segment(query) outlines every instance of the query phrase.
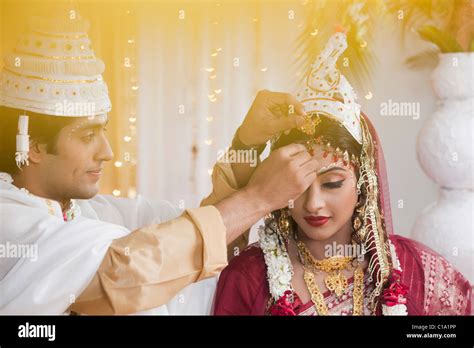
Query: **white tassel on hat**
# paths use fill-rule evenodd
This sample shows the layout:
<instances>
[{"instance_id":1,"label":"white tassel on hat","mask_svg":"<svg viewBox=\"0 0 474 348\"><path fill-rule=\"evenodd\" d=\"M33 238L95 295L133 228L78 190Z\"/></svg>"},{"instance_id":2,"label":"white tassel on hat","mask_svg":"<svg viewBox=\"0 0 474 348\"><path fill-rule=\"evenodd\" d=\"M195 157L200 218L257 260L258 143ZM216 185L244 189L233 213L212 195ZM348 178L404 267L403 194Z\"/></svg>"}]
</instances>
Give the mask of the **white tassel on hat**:
<instances>
[{"instance_id":1,"label":"white tassel on hat","mask_svg":"<svg viewBox=\"0 0 474 348\"><path fill-rule=\"evenodd\" d=\"M29 164L28 158L29 148L29 142L28 125L29 117L26 115L20 115L18 122L18 132L16 136L16 151L15 158L17 166L21 171L21 167L25 165L28 166Z\"/></svg>"}]
</instances>

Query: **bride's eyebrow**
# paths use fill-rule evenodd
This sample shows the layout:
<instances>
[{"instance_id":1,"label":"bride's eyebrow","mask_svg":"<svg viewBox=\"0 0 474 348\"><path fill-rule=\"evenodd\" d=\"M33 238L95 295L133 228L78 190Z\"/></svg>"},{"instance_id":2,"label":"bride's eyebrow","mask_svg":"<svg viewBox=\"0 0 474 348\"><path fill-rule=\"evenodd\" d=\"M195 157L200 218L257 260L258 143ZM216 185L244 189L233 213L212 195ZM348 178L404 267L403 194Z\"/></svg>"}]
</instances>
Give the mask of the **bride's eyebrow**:
<instances>
[{"instance_id":1,"label":"bride's eyebrow","mask_svg":"<svg viewBox=\"0 0 474 348\"><path fill-rule=\"evenodd\" d=\"M332 171L336 170L340 170L345 172L346 170L344 168L340 167L334 167L318 172L317 175L320 176Z\"/></svg>"}]
</instances>

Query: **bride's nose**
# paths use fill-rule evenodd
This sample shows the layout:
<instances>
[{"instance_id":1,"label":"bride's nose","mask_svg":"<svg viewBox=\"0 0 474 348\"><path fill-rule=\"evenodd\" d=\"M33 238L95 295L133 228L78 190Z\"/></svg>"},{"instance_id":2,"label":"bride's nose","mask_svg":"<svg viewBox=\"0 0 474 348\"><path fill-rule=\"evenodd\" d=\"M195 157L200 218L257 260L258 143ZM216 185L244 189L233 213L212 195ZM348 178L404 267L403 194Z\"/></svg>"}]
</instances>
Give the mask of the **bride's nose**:
<instances>
[{"instance_id":1,"label":"bride's nose","mask_svg":"<svg viewBox=\"0 0 474 348\"><path fill-rule=\"evenodd\" d=\"M321 191L316 183L312 184L314 185L311 185L308 191L305 202L304 206L307 211L311 213L315 213L319 210L325 207L325 201Z\"/></svg>"}]
</instances>

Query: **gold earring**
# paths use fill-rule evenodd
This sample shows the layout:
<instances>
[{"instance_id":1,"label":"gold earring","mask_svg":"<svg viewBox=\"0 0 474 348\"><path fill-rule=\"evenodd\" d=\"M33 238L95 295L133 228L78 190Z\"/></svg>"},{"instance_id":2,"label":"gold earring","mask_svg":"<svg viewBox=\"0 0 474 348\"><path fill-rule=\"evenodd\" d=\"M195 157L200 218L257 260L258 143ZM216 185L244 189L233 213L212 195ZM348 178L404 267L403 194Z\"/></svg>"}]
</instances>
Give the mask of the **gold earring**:
<instances>
[{"instance_id":1,"label":"gold earring","mask_svg":"<svg viewBox=\"0 0 474 348\"><path fill-rule=\"evenodd\" d=\"M356 216L353 221L353 226L354 230L353 234L355 238L359 243L363 243L365 241L366 233L366 228L363 224L363 217L361 218L360 216Z\"/></svg>"},{"instance_id":2,"label":"gold earring","mask_svg":"<svg viewBox=\"0 0 474 348\"><path fill-rule=\"evenodd\" d=\"M280 209L279 227L280 231L286 240L288 238L290 227L290 215L288 209L284 208L286 209Z\"/></svg>"},{"instance_id":3,"label":"gold earring","mask_svg":"<svg viewBox=\"0 0 474 348\"><path fill-rule=\"evenodd\" d=\"M353 227L356 232L358 231L361 226L362 223L361 222L360 218L357 216L356 216L353 222Z\"/></svg>"}]
</instances>

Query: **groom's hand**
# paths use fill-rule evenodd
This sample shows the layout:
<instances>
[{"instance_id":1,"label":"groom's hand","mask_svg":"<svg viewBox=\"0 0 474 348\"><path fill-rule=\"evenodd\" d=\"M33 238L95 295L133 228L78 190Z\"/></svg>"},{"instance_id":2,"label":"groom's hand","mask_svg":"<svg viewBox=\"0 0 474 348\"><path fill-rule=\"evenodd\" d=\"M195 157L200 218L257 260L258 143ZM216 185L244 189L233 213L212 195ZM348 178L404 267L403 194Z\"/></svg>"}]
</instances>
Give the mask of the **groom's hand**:
<instances>
[{"instance_id":1,"label":"groom's hand","mask_svg":"<svg viewBox=\"0 0 474 348\"><path fill-rule=\"evenodd\" d=\"M295 97L287 93L273 92L267 90L263 90L258 93L245 118L239 130L238 136L241 142L248 146L260 145L263 144L277 134L293 128L302 126L304 122L305 111L303 105L297 101Z\"/></svg>"},{"instance_id":2,"label":"groom's hand","mask_svg":"<svg viewBox=\"0 0 474 348\"><path fill-rule=\"evenodd\" d=\"M271 153L269 157L260 164L252 175L248 184L243 189L239 190L214 205L220 213L226 227L227 239L228 244L232 242L261 218L272 211L288 206L291 200L295 200L315 181L318 164L318 160L309 154L305 146L300 144L290 144Z\"/></svg>"},{"instance_id":3,"label":"groom's hand","mask_svg":"<svg viewBox=\"0 0 474 348\"><path fill-rule=\"evenodd\" d=\"M296 200L313 183L316 178L316 171L318 167L318 160L309 154L305 146L300 144L290 144L271 153L269 157L261 163L252 175L246 188L254 192L258 192L258 196L268 208L271 211L288 206L290 200Z\"/></svg>"}]
</instances>

